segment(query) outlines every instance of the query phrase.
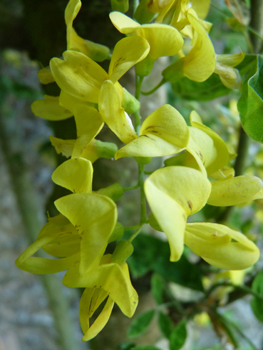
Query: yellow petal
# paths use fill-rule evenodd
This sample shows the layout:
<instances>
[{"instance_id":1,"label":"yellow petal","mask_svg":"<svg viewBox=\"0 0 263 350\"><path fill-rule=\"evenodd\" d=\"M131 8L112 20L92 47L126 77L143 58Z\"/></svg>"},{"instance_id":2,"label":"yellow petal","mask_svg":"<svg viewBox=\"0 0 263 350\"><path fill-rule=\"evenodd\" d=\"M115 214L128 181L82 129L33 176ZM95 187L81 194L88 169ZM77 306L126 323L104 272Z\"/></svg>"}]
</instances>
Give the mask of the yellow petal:
<instances>
[{"instance_id":1,"label":"yellow petal","mask_svg":"<svg viewBox=\"0 0 263 350\"><path fill-rule=\"evenodd\" d=\"M83 341L87 341L93 339L105 326L109 319L114 305L114 301L109 297L103 309L99 315L91 326L89 326L89 318L88 318L86 309L88 308L89 304L87 301L90 297L89 294L94 290L92 289L85 289L80 301L79 310L81 327L84 334L83 338L82 339Z\"/></svg>"},{"instance_id":2,"label":"yellow petal","mask_svg":"<svg viewBox=\"0 0 263 350\"><path fill-rule=\"evenodd\" d=\"M185 244L195 253L201 257L210 264L222 269L241 270L252 266L259 258L259 250L256 245L242 234L223 225L208 223L195 223L191 224L187 224L185 234Z\"/></svg>"},{"instance_id":3,"label":"yellow petal","mask_svg":"<svg viewBox=\"0 0 263 350\"><path fill-rule=\"evenodd\" d=\"M183 44L183 40L181 34L173 27L161 24L148 24L140 26L139 24L131 19L127 16L123 14L116 12L112 12L110 15L111 20L115 26L121 33L126 34L130 34L139 36L146 39L150 46L150 56L155 60L162 56L170 56L174 55L182 48Z\"/></svg>"},{"instance_id":4,"label":"yellow petal","mask_svg":"<svg viewBox=\"0 0 263 350\"><path fill-rule=\"evenodd\" d=\"M77 139L73 150L72 157L79 157L82 153L85 148L97 135L101 130L104 124L102 118L100 114L96 109L83 104L78 104L74 109L74 115L76 124L77 132Z\"/></svg>"},{"instance_id":5,"label":"yellow petal","mask_svg":"<svg viewBox=\"0 0 263 350\"><path fill-rule=\"evenodd\" d=\"M48 137L50 138L51 143L55 148L57 153L60 154L60 153L64 156L68 158L71 157L76 140L65 140L53 137L53 136Z\"/></svg>"},{"instance_id":6,"label":"yellow petal","mask_svg":"<svg viewBox=\"0 0 263 350\"><path fill-rule=\"evenodd\" d=\"M108 78L108 74L95 62L85 55L76 51L68 50L63 53L64 61L57 58L51 59L50 64L51 70L55 80L59 87L67 93L77 98L90 102L97 103L98 101L99 91L103 81Z\"/></svg>"},{"instance_id":7,"label":"yellow petal","mask_svg":"<svg viewBox=\"0 0 263 350\"><path fill-rule=\"evenodd\" d=\"M210 137L213 145L210 148L210 149L214 155L209 161L206 157L203 158L203 162L209 175L215 172L219 169L221 169L225 167L229 160L229 152L227 146L220 136L212 130L203 124L199 115L194 111L192 111L190 116L191 124L193 127L198 129L202 131ZM210 152L208 148L206 152L204 149L204 153Z\"/></svg>"},{"instance_id":8,"label":"yellow petal","mask_svg":"<svg viewBox=\"0 0 263 350\"><path fill-rule=\"evenodd\" d=\"M66 161L56 168L52 175L53 182L60 186L64 187L68 189L74 193L91 193L92 189L92 185L93 169L91 162L83 158L74 158Z\"/></svg>"},{"instance_id":9,"label":"yellow petal","mask_svg":"<svg viewBox=\"0 0 263 350\"><path fill-rule=\"evenodd\" d=\"M32 111L34 115L42 118L48 120L55 121L64 120L69 118L73 116L72 112L64 108L59 105L59 97L55 97L46 95L44 95L45 100L38 100L34 102L31 106Z\"/></svg>"},{"instance_id":10,"label":"yellow petal","mask_svg":"<svg viewBox=\"0 0 263 350\"><path fill-rule=\"evenodd\" d=\"M181 35L178 30L173 27L162 24L144 24L141 29L143 37L147 40L150 46L150 56L155 60L160 57L165 56L172 56L178 53L178 51L182 48L183 44L183 39Z\"/></svg>"},{"instance_id":11,"label":"yellow petal","mask_svg":"<svg viewBox=\"0 0 263 350\"><path fill-rule=\"evenodd\" d=\"M132 36L123 39L119 41L116 45L112 54L112 57L109 68L109 73L110 79L114 84L118 80L132 67L138 62L139 62L145 58L149 52L150 47L148 43L145 39L141 37Z\"/></svg>"},{"instance_id":12,"label":"yellow petal","mask_svg":"<svg viewBox=\"0 0 263 350\"><path fill-rule=\"evenodd\" d=\"M179 80L183 77L187 77L191 80L198 82L202 82L208 79L214 71L216 63L214 48L212 43L203 25L194 14L194 11L190 10L187 13L187 17L194 30L194 35L192 41L192 48L187 55L177 61L168 67L163 71L163 75L166 80L171 82L175 82Z\"/></svg>"},{"instance_id":13,"label":"yellow petal","mask_svg":"<svg viewBox=\"0 0 263 350\"><path fill-rule=\"evenodd\" d=\"M205 205L210 193L211 186L206 176L194 169L183 167L172 167L160 169L154 172L145 182L145 191L147 200L158 223L165 233L169 241L171 252L170 261L177 261L180 257L183 251L184 239L184 232L187 216L196 213Z\"/></svg>"},{"instance_id":14,"label":"yellow petal","mask_svg":"<svg viewBox=\"0 0 263 350\"><path fill-rule=\"evenodd\" d=\"M66 231L72 231L72 227L66 219L59 215L59 220L54 220L50 219L48 223L42 228L35 242L28 247L19 257L16 261L16 265L21 269L33 273L40 274L55 273L61 271L66 270L75 259L75 252L73 249L67 258L59 259L50 259L35 257L30 257L33 255L42 247L53 242L55 240L62 234ZM62 256L66 256L66 254Z\"/></svg>"},{"instance_id":15,"label":"yellow petal","mask_svg":"<svg viewBox=\"0 0 263 350\"><path fill-rule=\"evenodd\" d=\"M109 80L106 80L102 85L99 100L99 110L104 121L109 127L118 137L122 142L126 143L130 142L137 137L134 128L130 119L128 115L124 110L121 105L121 99L117 89L113 83Z\"/></svg>"},{"instance_id":16,"label":"yellow petal","mask_svg":"<svg viewBox=\"0 0 263 350\"><path fill-rule=\"evenodd\" d=\"M207 16L210 6L210 0L201 0L203 1L197 0L191 0L191 5L192 7L196 12L199 18L203 19Z\"/></svg>"},{"instance_id":17,"label":"yellow petal","mask_svg":"<svg viewBox=\"0 0 263 350\"><path fill-rule=\"evenodd\" d=\"M79 104L84 104L91 107L95 107L95 104L93 103L86 102L79 98L73 96L69 94L62 90L61 90L59 98L59 104L63 107L72 112L73 115L74 113L74 108Z\"/></svg>"},{"instance_id":18,"label":"yellow petal","mask_svg":"<svg viewBox=\"0 0 263 350\"><path fill-rule=\"evenodd\" d=\"M127 34L141 27L140 24L135 21L128 16L116 11L114 11L110 13L110 19L113 24L118 30L119 31L124 34Z\"/></svg>"},{"instance_id":19,"label":"yellow petal","mask_svg":"<svg viewBox=\"0 0 263 350\"><path fill-rule=\"evenodd\" d=\"M65 275L63 279L63 283L67 286L72 287L82 287L93 288L96 286L100 286L112 299L120 308L121 310L126 316L131 317L134 313L137 306L138 300L138 296L136 292L131 283L129 273L128 267L127 263L121 266L115 263L106 263L108 264L103 264L96 268L83 273L84 274L79 273L77 267L74 271L74 268L70 268Z\"/></svg>"},{"instance_id":20,"label":"yellow petal","mask_svg":"<svg viewBox=\"0 0 263 350\"><path fill-rule=\"evenodd\" d=\"M215 181L211 181L212 188L210 196L208 200L208 204L216 206L230 206L243 204L249 201L256 199L258 194L261 194L262 186L262 181L258 178L254 176L245 175L243 176L239 176L224 180Z\"/></svg>"},{"instance_id":21,"label":"yellow petal","mask_svg":"<svg viewBox=\"0 0 263 350\"><path fill-rule=\"evenodd\" d=\"M55 205L59 211L61 213L69 219L81 236L81 249L80 272L84 272L89 268L96 264L103 254L106 248L108 240L115 226L117 219L117 211L115 203L112 200L105 196L97 194L79 193L63 197L55 201Z\"/></svg>"},{"instance_id":22,"label":"yellow petal","mask_svg":"<svg viewBox=\"0 0 263 350\"><path fill-rule=\"evenodd\" d=\"M171 105L167 104L159 108L146 118L141 127L140 131L140 135L145 135L152 134L157 136L177 146L182 147L186 147L189 137L189 131L186 123L184 119L180 113L174 108Z\"/></svg>"}]
</instances>

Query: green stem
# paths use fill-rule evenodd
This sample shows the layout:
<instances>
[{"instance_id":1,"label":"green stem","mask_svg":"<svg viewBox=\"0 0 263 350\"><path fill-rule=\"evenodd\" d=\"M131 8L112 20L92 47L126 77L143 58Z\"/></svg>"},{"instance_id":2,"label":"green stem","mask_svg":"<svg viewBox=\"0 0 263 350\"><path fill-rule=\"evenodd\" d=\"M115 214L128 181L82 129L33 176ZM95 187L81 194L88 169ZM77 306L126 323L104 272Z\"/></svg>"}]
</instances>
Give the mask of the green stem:
<instances>
[{"instance_id":1,"label":"green stem","mask_svg":"<svg viewBox=\"0 0 263 350\"><path fill-rule=\"evenodd\" d=\"M141 206L141 214L140 223L143 224L146 222L147 222L146 207L146 198L144 190L144 165L139 164L139 185L141 194L141 198L140 202Z\"/></svg>"},{"instance_id":2,"label":"green stem","mask_svg":"<svg viewBox=\"0 0 263 350\"><path fill-rule=\"evenodd\" d=\"M143 226L143 224L140 224L138 228L134 234L130 237L128 241L131 242L135 239L140 232Z\"/></svg>"},{"instance_id":3,"label":"green stem","mask_svg":"<svg viewBox=\"0 0 263 350\"><path fill-rule=\"evenodd\" d=\"M136 84L135 97L139 102L141 93L141 88L144 77L142 77L136 76ZM134 113L135 119L135 129L138 136L139 136L141 121L141 116L139 112L140 111L138 111Z\"/></svg>"},{"instance_id":4,"label":"green stem","mask_svg":"<svg viewBox=\"0 0 263 350\"><path fill-rule=\"evenodd\" d=\"M139 184L137 183L136 185L129 187L127 187L123 188L123 190L124 192L133 190L139 188Z\"/></svg>"},{"instance_id":5,"label":"green stem","mask_svg":"<svg viewBox=\"0 0 263 350\"><path fill-rule=\"evenodd\" d=\"M153 93L167 81L163 78L158 85L151 90L147 92L143 92L142 90L141 94L146 96L149 95Z\"/></svg>"},{"instance_id":6,"label":"green stem","mask_svg":"<svg viewBox=\"0 0 263 350\"><path fill-rule=\"evenodd\" d=\"M238 289L246 293L246 294L250 294L262 301L263 301L263 296L255 292L250 288L245 286L239 285L235 285L230 282L219 282L210 287L208 291L206 292L206 296L208 296L216 289L220 287L232 287L236 289Z\"/></svg>"}]
</instances>

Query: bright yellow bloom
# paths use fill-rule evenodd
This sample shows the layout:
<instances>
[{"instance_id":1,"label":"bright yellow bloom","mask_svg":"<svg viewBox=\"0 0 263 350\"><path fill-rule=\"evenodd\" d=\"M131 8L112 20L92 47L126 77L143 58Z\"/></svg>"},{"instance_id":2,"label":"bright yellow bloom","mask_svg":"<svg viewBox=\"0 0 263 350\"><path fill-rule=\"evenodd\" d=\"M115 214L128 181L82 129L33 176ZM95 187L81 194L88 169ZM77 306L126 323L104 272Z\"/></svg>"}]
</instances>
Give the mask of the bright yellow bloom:
<instances>
[{"instance_id":1,"label":"bright yellow bloom","mask_svg":"<svg viewBox=\"0 0 263 350\"><path fill-rule=\"evenodd\" d=\"M183 147L186 147L189 137L189 133L187 125L184 119L176 109L167 104L159 108L149 116L146 118L141 127L139 137L129 143L118 151L115 156L116 159L123 157L135 156L142 157L163 156L177 153L181 151Z\"/></svg>"},{"instance_id":2,"label":"bright yellow bloom","mask_svg":"<svg viewBox=\"0 0 263 350\"><path fill-rule=\"evenodd\" d=\"M184 245L184 235L187 217L199 211L205 205L210 194L211 186L209 181L206 176L199 171L191 168L177 166L175 167L171 166L166 168L160 169L154 172L145 182L145 193L151 209L159 225L167 236L171 252L170 260L175 261L179 260L183 251Z\"/></svg>"},{"instance_id":3,"label":"bright yellow bloom","mask_svg":"<svg viewBox=\"0 0 263 350\"><path fill-rule=\"evenodd\" d=\"M81 158L75 158L66 161L53 172L52 178L55 183L70 190L74 193L59 199L54 203L61 214L54 218L50 218L48 223L42 229L37 239L17 260L17 266L28 271L36 273L52 273L68 269L71 262L76 260L76 253L80 258L80 272L85 272L98 264L105 250L116 223L117 215L117 211L115 203L106 196L91 192L93 168L91 164L88 160ZM37 250L47 245L53 247L51 251L52 255L64 257L63 259L47 259L31 257ZM69 247L65 251L60 247L62 243Z\"/></svg>"},{"instance_id":4,"label":"bright yellow bloom","mask_svg":"<svg viewBox=\"0 0 263 350\"><path fill-rule=\"evenodd\" d=\"M173 27L161 24L149 24L141 25L127 16L119 12L110 12L110 18L115 27L123 34L128 34L138 36L146 39L150 47L149 56L143 61L139 65L144 65L139 69L145 71L145 74L139 74L142 75L148 75L151 71L153 64L155 60L162 56L172 56L178 53L178 51L182 48L183 44L183 40L181 34Z\"/></svg>"},{"instance_id":5,"label":"bright yellow bloom","mask_svg":"<svg viewBox=\"0 0 263 350\"><path fill-rule=\"evenodd\" d=\"M91 339L97 335L106 324L110 316L114 303L118 305L123 313L128 317L132 317L138 304L138 296L131 283L129 273L128 266L126 262L127 257L132 253L133 249L132 245L127 241L120 241L116 247L114 253L103 256L99 264L92 269L82 273L80 268L78 259L71 266L63 278L63 283L69 287L75 287L86 288L81 299L79 309L81 326L84 334L83 340L86 341ZM102 311L92 325L90 325L90 319L96 310L106 298L108 298Z\"/></svg>"}]
</instances>

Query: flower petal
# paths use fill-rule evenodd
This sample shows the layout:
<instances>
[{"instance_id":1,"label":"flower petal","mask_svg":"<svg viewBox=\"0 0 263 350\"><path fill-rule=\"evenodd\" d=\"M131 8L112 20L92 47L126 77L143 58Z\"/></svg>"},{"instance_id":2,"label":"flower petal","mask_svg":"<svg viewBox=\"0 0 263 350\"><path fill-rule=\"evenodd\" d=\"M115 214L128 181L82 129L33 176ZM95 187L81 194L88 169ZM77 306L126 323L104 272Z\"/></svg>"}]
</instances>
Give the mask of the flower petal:
<instances>
[{"instance_id":1,"label":"flower petal","mask_svg":"<svg viewBox=\"0 0 263 350\"><path fill-rule=\"evenodd\" d=\"M106 248L108 240L115 226L117 219L117 209L115 204L112 200L105 196L97 194L81 193L76 193L61 198L55 201L55 205L60 212L69 219L81 236L80 272L83 273L88 269L97 264L104 252Z\"/></svg>"},{"instance_id":2,"label":"flower petal","mask_svg":"<svg viewBox=\"0 0 263 350\"><path fill-rule=\"evenodd\" d=\"M180 257L183 251L184 239L184 232L187 216L196 213L205 205L210 193L211 186L207 178L201 172L194 169L183 167L170 167L160 169L154 172L145 182L145 191L147 200L158 223L167 236L170 245L171 253L170 261L177 261Z\"/></svg>"},{"instance_id":3,"label":"flower petal","mask_svg":"<svg viewBox=\"0 0 263 350\"><path fill-rule=\"evenodd\" d=\"M128 115L124 110L121 105L121 99L117 89L114 84L110 80L106 80L102 85L99 100L99 111L104 121L109 127L118 137L122 142L126 143L130 142L137 137L134 128L130 119Z\"/></svg>"},{"instance_id":4,"label":"flower petal","mask_svg":"<svg viewBox=\"0 0 263 350\"><path fill-rule=\"evenodd\" d=\"M45 100L39 99L41 100L36 100L31 106L32 111L34 115L42 118L47 120L56 121L64 120L69 118L73 116L72 112L60 106L59 101L59 97L55 97L46 95L44 95Z\"/></svg>"},{"instance_id":5,"label":"flower petal","mask_svg":"<svg viewBox=\"0 0 263 350\"><path fill-rule=\"evenodd\" d=\"M211 181L212 188L210 196L207 203L214 206L230 206L243 204L254 199L263 198L261 193L262 189L262 181L258 178L254 176L245 175L243 176L239 176L224 180Z\"/></svg>"},{"instance_id":6,"label":"flower petal","mask_svg":"<svg viewBox=\"0 0 263 350\"><path fill-rule=\"evenodd\" d=\"M52 181L58 185L68 189L74 193L91 193L92 189L92 185L93 169L91 162L83 158L74 158L64 162L60 166L56 168L52 175Z\"/></svg>"},{"instance_id":7,"label":"flower petal","mask_svg":"<svg viewBox=\"0 0 263 350\"><path fill-rule=\"evenodd\" d=\"M187 144L189 136L189 131L186 123L184 119L178 111L170 105L166 104L158 109L145 119L140 130L140 136L119 150L116 154L116 159L129 156L149 157L158 156L163 156L177 153L181 151Z\"/></svg>"},{"instance_id":8,"label":"flower petal","mask_svg":"<svg viewBox=\"0 0 263 350\"><path fill-rule=\"evenodd\" d=\"M114 83L120 79L127 71L137 63L144 59L148 55L150 48L148 42L144 38L135 36L131 36L123 39L119 41L116 45L112 54L112 57L109 68L109 72L110 80Z\"/></svg>"},{"instance_id":9,"label":"flower petal","mask_svg":"<svg viewBox=\"0 0 263 350\"><path fill-rule=\"evenodd\" d=\"M210 264L222 269L239 270L245 269L252 266L259 258L259 250L255 244L238 231L235 231L223 225L211 223L195 223L191 224L187 224L185 232L185 244L195 253L201 257Z\"/></svg>"},{"instance_id":10,"label":"flower petal","mask_svg":"<svg viewBox=\"0 0 263 350\"><path fill-rule=\"evenodd\" d=\"M102 82L106 79L108 79L108 75L98 64L82 53L76 51L68 50L63 53L64 61L57 58L51 59L50 64L51 70L55 80L59 87L67 93L77 98L90 102L97 103L98 101L99 92Z\"/></svg>"}]
</instances>

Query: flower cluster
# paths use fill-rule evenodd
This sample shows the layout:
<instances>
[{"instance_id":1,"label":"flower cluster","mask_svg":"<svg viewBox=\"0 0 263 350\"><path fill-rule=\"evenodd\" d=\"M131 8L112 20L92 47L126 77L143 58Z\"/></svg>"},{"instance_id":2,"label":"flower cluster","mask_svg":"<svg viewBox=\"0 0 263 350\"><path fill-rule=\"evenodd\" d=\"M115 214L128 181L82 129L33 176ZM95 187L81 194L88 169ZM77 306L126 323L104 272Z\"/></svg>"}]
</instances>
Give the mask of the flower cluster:
<instances>
[{"instance_id":1,"label":"flower cluster","mask_svg":"<svg viewBox=\"0 0 263 350\"><path fill-rule=\"evenodd\" d=\"M191 126L188 126L181 114L171 105L166 104L151 113L141 125L138 121L140 102L119 83L120 78L133 66L139 81L151 73L155 61L161 56L173 56L173 63L163 70L163 82L175 82L184 77L202 83L214 73L218 74L225 85L232 88L238 87L240 80L238 71L233 68L244 58L243 54L226 57L216 55L209 34L210 24L204 20L211 1L176 0L141 2L135 13L135 20L118 11L109 14L114 27L126 36L117 43L111 55L109 48L80 38L72 26L81 6L81 0L70 0L65 11L65 19L67 30L67 49L63 54L63 58L52 58L49 67L40 70L39 77L42 83L56 82L61 91L59 96L48 96L33 103L32 108L35 115L50 120L61 120L74 117L77 133L75 140L64 140L51 137L51 141L58 153L64 154L68 159L53 172L52 179L56 184L70 190L71 194L56 200L55 205L59 213L44 226L35 242L20 255L16 262L17 266L32 273L46 274L67 270L63 279L65 286L86 288L80 302L80 321L84 334L83 340L89 340L98 334L108 320L115 302L128 318L134 314L138 301L138 296L131 283L126 261L133 251L131 242L138 232L128 240L122 240L123 226L117 222L117 208L115 202L106 194L92 192L93 162L102 157L112 158L135 157L140 159L139 169L142 198L146 197L152 212L148 220L145 211L138 227L149 224L166 234L170 247L172 261L180 260L185 245L211 265L224 269L246 269L255 263L259 256L259 251L255 244L242 234L223 225L212 223L187 223L188 216L198 212L207 204L214 206L230 206L242 204L263 197L262 182L254 176L234 176L234 172L228 165L230 155L227 146L220 136L203 124L201 118L194 110L191 114ZM105 123L124 144L119 150L116 145L95 139ZM144 165L151 157L169 156L162 168L155 171L144 181ZM32 256L41 248L57 259L49 259ZM91 326L89 321L95 311L105 301L104 308ZM109 242L117 242L113 254L104 254ZM107 73L97 62L110 58L109 67ZM189 39L192 47L186 51L184 45ZM135 114L135 126L130 117ZM123 192L119 184L118 190Z\"/></svg>"}]
</instances>

